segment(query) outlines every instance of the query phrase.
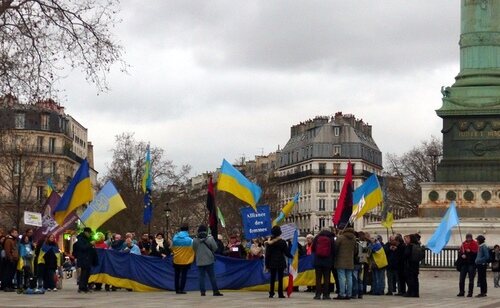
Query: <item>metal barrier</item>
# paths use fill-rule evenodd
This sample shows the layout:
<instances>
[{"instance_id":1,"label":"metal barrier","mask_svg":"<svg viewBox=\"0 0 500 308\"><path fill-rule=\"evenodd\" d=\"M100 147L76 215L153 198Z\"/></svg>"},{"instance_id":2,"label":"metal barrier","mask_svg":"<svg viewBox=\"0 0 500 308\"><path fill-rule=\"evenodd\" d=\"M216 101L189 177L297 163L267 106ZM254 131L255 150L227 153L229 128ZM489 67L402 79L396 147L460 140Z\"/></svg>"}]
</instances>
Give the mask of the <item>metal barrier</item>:
<instances>
[{"instance_id":1,"label":"metal barrier","mask_svg":"<svg viewBox=\"0 0 500 308\"><path fill-rule=\"evenodd\" d=\"M445 247L439 254L435 254L430 250L426 248L425 253L425 257L421 264L421 267L428 268L454 268L454 263L458 256L459 247Z\"/></svg>"}]
</instances>

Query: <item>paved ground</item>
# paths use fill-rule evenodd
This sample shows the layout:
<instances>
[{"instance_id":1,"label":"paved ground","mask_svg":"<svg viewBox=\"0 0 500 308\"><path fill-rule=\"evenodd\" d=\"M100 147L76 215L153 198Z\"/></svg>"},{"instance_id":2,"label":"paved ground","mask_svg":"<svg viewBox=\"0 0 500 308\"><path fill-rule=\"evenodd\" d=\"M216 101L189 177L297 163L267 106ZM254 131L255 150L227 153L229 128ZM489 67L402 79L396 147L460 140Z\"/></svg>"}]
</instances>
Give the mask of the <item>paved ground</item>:
<instances>
[{"instance_id":1,"label":"paved ground","mask_svg":"<svg viewBox=\"0 0 500 308\"><path fill-rule=\"evenodd\" d=\"M127 307L226 307L305 307L328 307L332 305L348 307L467 307L500 308L500 288L494 289L492 283L492 278L488 276L489 292L487 298L457 298L458 278L458 272L427 271L420 274L420 298L404 298L393 296L371 296L367 295L362 299L346 301L318 301L312 299L313 294L304 292L294 293L291 298L283 299L269 299L266 292L245 292L225 291L223 297L215 297L211 296L201 297L199 292L191 292L185 295L177 295L172 292L151 292L143 293L120 290L113 292L94 292L90 294L77 294L74 280L64 280L63 290L53 293L47 293L43 295L21 295L14 293L0 292L0 307L106 307L110 308Z\"/></svg>"}]
</instances>

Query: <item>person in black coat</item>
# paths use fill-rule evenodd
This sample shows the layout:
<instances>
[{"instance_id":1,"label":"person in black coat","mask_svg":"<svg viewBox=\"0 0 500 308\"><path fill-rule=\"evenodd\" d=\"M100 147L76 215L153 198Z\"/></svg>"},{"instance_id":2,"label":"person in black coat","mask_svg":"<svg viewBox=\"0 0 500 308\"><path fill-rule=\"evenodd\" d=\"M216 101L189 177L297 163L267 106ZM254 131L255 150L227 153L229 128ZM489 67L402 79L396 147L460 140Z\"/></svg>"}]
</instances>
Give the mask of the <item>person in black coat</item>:
<instances>
[{"instance_id":1,"label":"person in black coat","mask_svg":"<svg viewBox=\"0 0 500 308\"><path fill-rule=\"evenodd\" d=\"M90 228L86 227L82 233L77 236L77 242L73 246L73 254L77 261L77 267L79 267L81 271L80 273L79 286L78 292L89 292L88 285L88 279L89 281L91 267L97 265L97 254L93 245L91 242L91 235L92 231Z\"/></svg>"},{"instance_id":2,"label":"person in black coat","mask_svg":"<svg viewBox=\"0 0 500 308\"><path fill-rule=\"evenodd\" d=\"M415 254L414 250L421 248L417 238L414 233L406 236L405 236L406 247L404 254L404 268L406 276L406 280L408 288L406 293L402 296L407 297L419 297L419 281L418 279L420 262L413 259L413 255Z\"/></svg>"},{"instance_id":3,"label":"person in black coat","mask_svg":"<svg viewBox=\"0 0 500 308\"><path fill-rule=\"evenodd\" d=\"M171 255L171 251L168 244L168 242L164 239L163 234L163 233L159 232L161 233L157 233L155 238L151 246L151 251L150 256L165 258Z\"/></svg>"},{"instance_id":4,"label":"person in black coat","mask_svg":"<svg viewBox=\"0 0 500 308\"><path fill-rule=\"evenodd\" d=\"M285 298L283 291L283 280L284 270L287 264L285 257L292 258L294 257L291 255L285 240L281 239L281 228L278 226L274 226L271 231L271 239L265 242L266 246L265 263L266 269L270 271L271 276L270 283L270 288L269 297L271 298L275 296L274 287L277 275L278 283L278 294L279 298Z\"/></svg>"}]
</instances>

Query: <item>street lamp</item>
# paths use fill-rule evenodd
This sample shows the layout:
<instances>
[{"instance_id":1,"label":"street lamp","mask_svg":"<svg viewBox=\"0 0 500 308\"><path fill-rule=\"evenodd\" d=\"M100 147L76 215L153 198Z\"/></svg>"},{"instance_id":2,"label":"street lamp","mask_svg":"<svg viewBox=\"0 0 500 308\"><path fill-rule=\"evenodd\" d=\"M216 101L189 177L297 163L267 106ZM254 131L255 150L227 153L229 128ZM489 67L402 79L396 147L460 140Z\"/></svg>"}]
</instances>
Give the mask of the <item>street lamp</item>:
<instances>
[{"instance_id":1,"label":"street lamp","mask_svg":"<svg viewBox=\"0 0 500 308\"><path fill-rule=\"evenodd\" d=\"M170 208L168 207L169 203L167 202L164 209L165 227L165 238L168 242L168 237L169 223L169 219L171 212Z\"/></svg>"}]
</instances>

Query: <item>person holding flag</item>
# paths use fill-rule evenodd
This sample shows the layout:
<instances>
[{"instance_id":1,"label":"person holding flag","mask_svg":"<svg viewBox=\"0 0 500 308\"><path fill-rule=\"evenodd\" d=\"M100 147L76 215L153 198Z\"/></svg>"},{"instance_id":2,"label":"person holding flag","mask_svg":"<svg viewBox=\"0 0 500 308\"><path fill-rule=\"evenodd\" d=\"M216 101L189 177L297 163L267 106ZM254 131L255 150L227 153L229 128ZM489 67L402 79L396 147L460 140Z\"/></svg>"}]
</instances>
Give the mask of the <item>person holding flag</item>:
<instances>
[{"instance_id":1,"label":"person holding flag","mask_svg":"<svg viewBox=\"0 0 500 308\"><path fill-rule=\"evenodd\" d=\"M284 270L286 267L286 261L285 257L289 258L293 258L288 249L287 242L280 237L282 233L280 226L274 226L271 230L271 238L265 242L266 246L265 262L265 266L267 270L269 270L271 275L270 280L270 287L269 298L273 298L275 294L275 286L276 278L278 281L278 298L285 298L283 291L283 282Z\"/></svg>"}]
</instances>

